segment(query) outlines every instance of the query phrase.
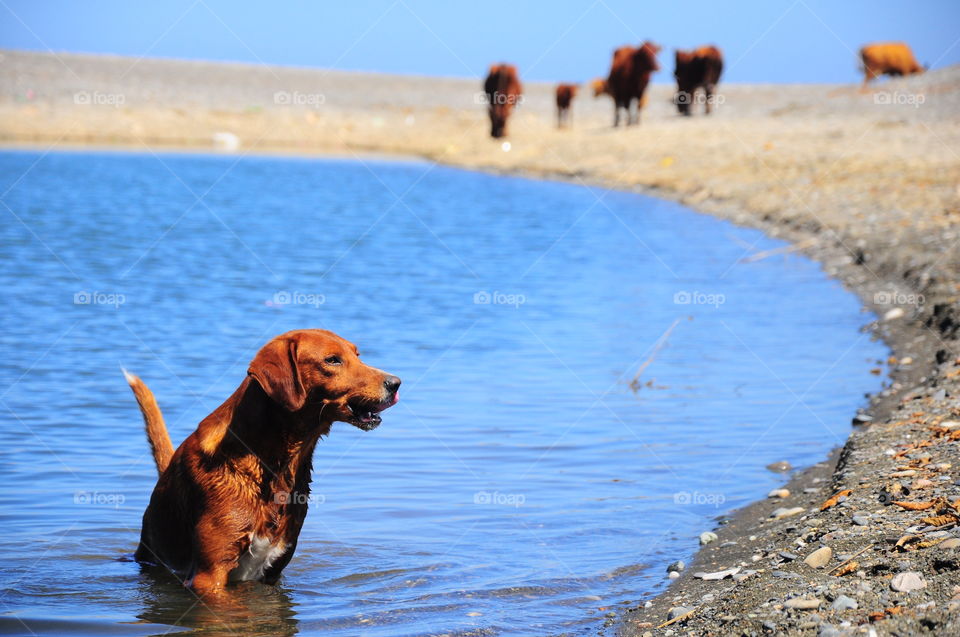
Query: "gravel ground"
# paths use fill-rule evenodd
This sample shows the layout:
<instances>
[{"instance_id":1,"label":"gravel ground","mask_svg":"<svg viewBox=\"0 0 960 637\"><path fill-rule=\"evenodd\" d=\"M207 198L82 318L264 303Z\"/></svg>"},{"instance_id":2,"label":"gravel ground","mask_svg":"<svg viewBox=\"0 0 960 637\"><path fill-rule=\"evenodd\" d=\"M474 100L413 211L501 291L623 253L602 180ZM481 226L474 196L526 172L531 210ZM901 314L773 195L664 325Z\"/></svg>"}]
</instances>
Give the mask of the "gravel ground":
<instances>
[{"instance_id":1,"label":"gravel ground","mask_svg":"<svg viewBox=\"0 0 960 637\"><path fill-rule=\"evenodd\" d=\"M785 490L721 520L716 535L658 598L628 604L610 621L608 631L628 635L717 635L960 634L960 329L960 67L950 67L915 77L880 82L866 90L846 85L722 85L714 115L682 118L675 114L669 86L653 86L641 126L613 131L611 102L582 95L574 102L572 130L555 129L550 85L526 84L525 100L509 124L509 146L490 140L477 80L408 77L257 66L0 51L0 143L62 149L75 145L116 145L155 152L165 148L221 149L227 152L334 153L361 158L364 152L412 155L462 167L629 189L670 199L792 242L792 248L821 262L826 273L843 281L881 319L868 327L893 348L893 377L856 420L848 443L829 460L792 477ZM814 552L824 565L806 564Z\"/></svg>"}]
</instances>

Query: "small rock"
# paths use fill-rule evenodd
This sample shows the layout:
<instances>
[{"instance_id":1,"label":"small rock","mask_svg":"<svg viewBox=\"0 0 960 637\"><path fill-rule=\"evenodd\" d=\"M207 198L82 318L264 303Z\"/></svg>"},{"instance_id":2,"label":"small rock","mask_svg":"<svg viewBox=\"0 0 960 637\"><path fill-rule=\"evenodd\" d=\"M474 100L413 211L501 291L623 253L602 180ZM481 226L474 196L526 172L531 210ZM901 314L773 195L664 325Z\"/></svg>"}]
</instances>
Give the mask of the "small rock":
<instances>
[{"instance_id":1,"label":"small rock","mask_svg":"<svg viewBox=\"0 0 960 637\"><path fill-rule=\"evenodd\" d=\"M916 572L908 572L896 574L891 581L890 586L891 589L898 592L909 592L925 588L927 584L920 574Z\"/></svg>"},{"instance_id":2,"label":"small rock","mask_svg":"<svg viewBox=\"0 0 960 637\"><path fill-rule=\"evenodd\" d=\"M668 615L668 620L672 620L691 612L692 608L681 606L669 608Z\"/></svg>"},{"instance_id":3,"label":"small rock","mask_svg":"<svg viewBox=\"0 0 960 637\"><path fill-rule=\"evenodd\" d=\"M770 517L777 520L796 515L804 513L805 509L801 507L795 507L793 508L779 508L773 511Z\"/></svg>"},{"instance_id":4,"label":"small rock","mask_svg":"<svg viewBox=\"0 0 960 637\"><path fill-rule=\"evenodd\" d=\"M897 319L903 317L905 313L902 308L894 308L885 313L884 317L884 321L888 321Z\"/></svg>"},{"instance_id":5,"label":"small rock","mask_svg":"<svg viewBox=\"0 0 960 637\"><path fill-rule=\"evenodd\" d=\"M833 602L831 605L831 610L850 610L858 608L858 603L853 599L845 595L839 595Z\"/></svg>"},{"instance_id":6,"label":"small rock","mask_svg":"<svg viewBox=\"0 0 960 637\"><path fill-rule=\"evenodd\" d=\"M955 549L960 548L960 538L952 538L944 541L938 545L940 549Z\"/></svg>"},{"instance_id":7,"label":"small rock","mask_svg":"<svg viewBox=\"0 0 960 637\"><path fill-rule=\"evenodd\" d=\"M841 637L843 633L837 628L829 624L825 624L820 627L818 634L818 637Z\"/></svg>"},{"instance_id":8,"label":"small rock","mask_svg":"<svg viewBox=\"0 0 960 637\"><path fill-rule=\"evenodd\" d=\"M824 546L818 549L809 554L804 560L804 563L813 568L822 568L828 564L832 557L832 548Z\"/></svg>"},{"instance_id":9,"label":"small rock","mask_svg":"<svg viewBox=\"0 0 960 637\"><path fill-rule=\"evenodd\" d=\"M786 498L790 496L790 490L783 488L785 489L774 489L768 493L768 497L773 498L782 498L780 499Z\"/></svg>"},{"instance_id":10,"label":"small rock","mask_svg":"<svg viewBox=\"0 0 960 637\"><path fill-rule=\"evenodd\" d=\"M733 575L732 578L734 581L739 582L752 576L758 572L755 570L745 570L741 572Z\"/></svg>"},{"instance_id":11,"label":"small rock","mask_svg":"<svg viewBox=\"0 0 960 637\"><path fill-rule=\"evenodd\" d=\"M867 424L873 421L873 417L868 414L863 413L859 413L854 416L852 420L852 424L856 426L861 425Z\"/></svg>"},{"instance_id":12,"label":"small rock","mask_svg":"<svg viewBox=\"0 0 960 637\"><path fill-rule=\"evenodd\" d=\"M789 608L804 610L811 610L819 608L822 600L814 598L793 598L785 601L785 606Z\"/></svg>"},{"instance_id":13,"label":"small rock","mask_svg":"<svg viewBox=\"0 0 960 637\"><path fill-rule=\"evenodd\" d=\"M777 627L776 623L770 620L766 620L762 622L762 626L768 630L771 631L777 631Z\"/></svg>"},{"instance_id":14,"label":"small rock","mask_svg":"<svg viewBox=\"0 0 960 637\"><path fill-rule=\"evenodd\" d=\"M766 466L767 469L773 472L781 473L790 471L793 467L789 462L785 461L779 461L770 464Z\"/></svg>"},{"instance_id":15,"label":"small rock","mask_svg":"<svg viewBox=\"0 0 960 637\"><path fill-rule=\"evenodd\" d=\"M934 485L933 481L925 478L920 478L915 480L911 487L914 489L921 489L929 487Z\"/></svg>"},{"instance_id":16,"label":"small rock","mask_svg":"<svg viewBox=\"0 0 960 637\"><path fill-rule=\"evenodd\" d=\"M781 579L805 579L800 574L787 571L775 570L771 573L773 577Z\"/></svg>"},{"instance_id":17,"label":"small rock","mask_svg":"<svg viewBox=\"0 0 960 637\"><path fill-rule=\"evenodd\" d=\"M705 532L699 535L699 541L701 545L706 545L717 540L718 538L717 534L710 532Z\"/></svg>"},{"instance_id":18,"label":"small rock","mask_svg":"<svg viewBox=\"0 0 960 637\"><path fill-rule=\"evenodd\" d=\"M678 572L685 570L685 563L681 560L679 560L674 562L667 566L667 572L675 571Z\"/></svg>"},{"instance_id":19,"label":"small rock","mask_svg":"<svg viewBox=\"0 0 960 637\"><path fill-rule=\"evenodd\" d=\"M676 571L669 571L668 574L668 578L672 580L674 579L678 579L680 577L680 573Z\"/></svg>"},{"instance_id":20,"label":"small rock","mask_svg":"<svg viewBox=\"0 0 960 637\"><path fill-rule=\"evenodd\" d=\"M855 525L862 526L866 526L870 524L869 518L861 514L857 514L852 517L852 521Z\"/></svg>"},{"instance_id":21,"label":"small rock","mask_svg":"<svg viewBox=\"0 0 960 637\"><path fill-rule=\"evenodd\" d=\"M710 581L721 580L734 575L740 572L741 567L737 567L729 569L721 571L709 573L705 572L700 572L694 573L694 577L703 580Z\"/></svg>"},{"instance_id":22,"label":"small rock","mask_svg":"<svg viewBox=\"0 0 960 637\"><path fill-rule=\"evenodd\" d=\"M781 551L777 553L780 557L788 561L794 561L798 559L798 556L794 554L787 551Z\"/></svg>"}]
</instances>

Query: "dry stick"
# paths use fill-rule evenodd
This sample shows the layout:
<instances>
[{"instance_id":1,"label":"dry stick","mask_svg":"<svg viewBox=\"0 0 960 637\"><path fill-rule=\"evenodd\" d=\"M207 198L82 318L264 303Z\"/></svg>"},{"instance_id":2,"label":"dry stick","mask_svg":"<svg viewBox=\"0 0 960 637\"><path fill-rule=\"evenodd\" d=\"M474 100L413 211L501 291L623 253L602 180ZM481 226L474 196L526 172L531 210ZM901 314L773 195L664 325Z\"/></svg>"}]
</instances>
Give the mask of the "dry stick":
<instances>
[{"instance_id":1,"label":"dry stick","mask_svg":"<svg viewBox=\"0 0 960 637\"><path fill-rule=\"evenodd\" d=\"M828 574L832 574L833 572L838 570L851 562L857 557L866 551L870 548L874 546L874 543L871 543L866 546L854 554L849 558L845 561L829 571Z\"/></svg>"},{"instance_id":2,"label":"dry stick","mask_svg":"<svg viewBox=\"0 0 960 637\"><path fill-rule=\"evenodd\" d=\"M817 238L809 238L794 244L774 249L759 252L744 258L740 259L740 262L753 262L761 260L765 258L779 254L786 254L807 248L817 243Z\"/></svg>"},{"instance_id":3,"label":"dry stick","mask_svg":"<svg viewBox=\"0 0 960 637\"><path fill-rule=\"evenodd\" d=\"M656 342L650 355L640 366L635 376L629 385L635 392L638 387L638 382L640 377L645 370L653 361L658 352L666 345L666 341L681 319L677 318L673 323Z\"/></svg>"}]
</instances>

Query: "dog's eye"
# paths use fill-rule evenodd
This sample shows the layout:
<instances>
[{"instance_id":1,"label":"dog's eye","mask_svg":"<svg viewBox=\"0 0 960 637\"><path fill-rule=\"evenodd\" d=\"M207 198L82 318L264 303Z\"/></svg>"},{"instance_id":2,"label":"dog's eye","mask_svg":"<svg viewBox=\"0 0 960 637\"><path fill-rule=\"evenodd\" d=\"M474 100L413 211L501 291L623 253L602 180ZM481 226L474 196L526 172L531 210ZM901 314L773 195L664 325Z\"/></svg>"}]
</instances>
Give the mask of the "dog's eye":
<instances>
[{"instance_id":1,"label":"dog's eye","mask_svg":"<svg viewBox=\"0 0 960 637\"><path fill-rule=\"evenodd\" d=\"M330 356L324 359L325 364L334 365L342 365L342 360L337 356Z\"/></svg>"}]
</instances>

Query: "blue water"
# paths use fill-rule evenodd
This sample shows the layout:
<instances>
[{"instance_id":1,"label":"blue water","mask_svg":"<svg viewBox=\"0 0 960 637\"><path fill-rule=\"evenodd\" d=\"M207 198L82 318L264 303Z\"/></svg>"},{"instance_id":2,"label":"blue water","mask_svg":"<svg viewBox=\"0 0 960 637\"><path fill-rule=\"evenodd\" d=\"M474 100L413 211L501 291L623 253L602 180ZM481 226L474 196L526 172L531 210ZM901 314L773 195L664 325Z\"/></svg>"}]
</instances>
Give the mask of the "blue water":
<instances>
[{"instance_id":1,"label":"blue water","mask_svg":"<svg viewBox=\"0 0 960 637\"><path fill-rule=\"evenodd\" d=\"M662 589L665 563L690 556L715 517L761 496L784 479L763 467L781 459L801 467L819 461L845 438L851 414L881 382L869 372L887 352L858 329L868 320L857 300L808 260L791 254L742 264L741 257L781 243L667 202L627 193L468 172L424 163L148 154L0 152L0 249L5 306L0 334L0 631L45 634L163 634L174 625L211 634L542 634L596 632L607 613ZM365 361L403 377L402 400L372 433L339 423L315 451L314 502L281 586L239 585L231 609L208 608L172 579L144 574L128 557L137 544L141 516L156 477L135 403L120 373L121 365L142 376L157 395L176 444L235 389L256 349L278 332L305 327L330 328L358 344Z\"/></svg>"}]
</instances>

